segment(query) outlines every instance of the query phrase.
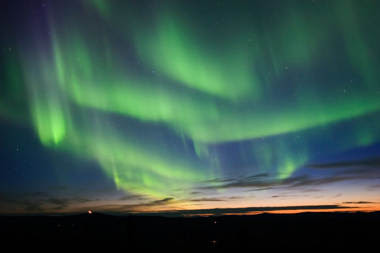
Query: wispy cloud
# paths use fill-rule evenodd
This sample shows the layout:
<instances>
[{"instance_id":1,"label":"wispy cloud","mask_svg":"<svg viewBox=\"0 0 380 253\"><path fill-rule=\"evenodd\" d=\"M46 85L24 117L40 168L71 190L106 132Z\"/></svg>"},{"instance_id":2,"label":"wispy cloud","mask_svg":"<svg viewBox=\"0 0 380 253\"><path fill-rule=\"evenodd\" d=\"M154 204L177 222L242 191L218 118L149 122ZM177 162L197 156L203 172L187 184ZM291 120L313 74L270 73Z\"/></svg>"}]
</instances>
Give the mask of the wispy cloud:
<instances>
[{"instance_id":1,"label":"wispy cloud","mask_svg":"<svg viewBox=\"0 0 380 253\"><path fill-rule=\"evenodd\" d=\"M242 178L231 178L223 180L215 181L211 184L207 184L201 187L202 190L217 189L242 188L248 188L252 191L256 191L267 190L277 188L288 188L292 189L309 187L322 186L335 183L352 180L371 179L380 178L380 159L374 158L360 161L352 161L317 164L311 164L304 167L310 168L323 169L332 168L339 168L343 169L326 176L313 176L313 174L296 176L285 179L280 179L272 178L266 174L260 174L253 176L249 176Z\"/></svg>"},{"instance_id":2,"label":"wispy cloud","mask_svg":"<svg viewBox=\"0 0 380 253\"><path fill-rule=\"evenodd\" d=\"M131 195L126 195L119 198L120 201L124 201L137 200L142 200L146 198L142 195L138 195L130 194Z\"/></svg>"},{"instance_id":3,"label":"wispy cloud","mask_svg":"<svg viewBox=\"0 0 380 253\"><path fill-rule=\"evenodd\" d=\"M223 201L226 199L216 198L199 198L197 199L190 199L190 201L195 202L201 202L216 201Z\"/></svg>"},{"instance_id":4,"label":"wispy cloud","mask_svg":"<svg viewBox=\"0 0 380 253\"><path fill-rule=\"evenodd\" d=\"M376 191L380 189L380 184L373 184L375 185L370 185L368 188L369 191L373 191L376 190Z\"/></svg>"},{"instance_id":5,"label":"wispy cloud","mask_svg":"<svg viewBox=\"0 0 380 253\"><path fill-rule=\"evenodd\" d=\"M306 165L305 167L317 169L325 169L344 168L348 168L367 167L374 168L374 167L378 169L380 168L380 158L378 157L372 157L372 158L350 161L343 161L327 163L317 163Z\"/></svg>"},{"instance_id":6,"label":"wispy cloud","mask_svg":"<svg viewBox=\"0 0 380 253\"><path fill-rule=\"evenodd\" d=\"M65 197L51 196L47 193L41 192L33 192L31 193L19 194L5 193L1 193L0 204L0 211L3 213L7 213L13 209L23 211L27 213L48 213L54 211L61 210L63 211L71 205L75 205L90 202L91 200L85 198L79 197Z\"/></svg>"},{"instance_id":7,"label":"wispy cloud","mask_svg":"<svg viewBox=\"0 0 380 253\"><path fill-rule=\"evenodd\" d=\"M143 205L148 206L153 206L166 204L174 200L175 199L171 197L167 197L169 198L166 198L159 200L152 201L145 204Z\"/></svg>"},{"instance_id":8,"label":"wispy cloud","mask_svg":"<svg viewBox=\"0 0 380 253\"><path fill-rule=\"evenodd\" d=\"M222 183L233 182L237 180L241 180L241 177L237 177L235 178L216 178L205 181L202 183ZM271 176L267 173L258 173L260 174L256 174L244 177L245 180L256 180L270 177Z\"/></svg>"},{"instance_id":9,"label":"wispy cloud","mask_svg":"<svg viewBox=\"0 0 380 253\"><path fill-rule=\"evenodd\" d=\"M99 210L110 211L118 213L124 213L140 211L144 210L148 208L148 209L156 207L164 207L170 205L170 204L179 202L177 199L177 202L174 198L170 197L169 197L161 199L143 202L139 203L131 204L114 204L99 206L98 207Z\"/></svg>"},{"instance_id":10,"label":"wispy cloud","mask_svg":"<svg viewBox=\"0 0 380 253\"><path fill-rule=\"evenodd\" d=\"M343 204L373 204L377 202L363 201L349 201L347 202L343 202Z\"/></svg>"},{"instance_id":11,"label":"wispy cloud","mask_svg":"<svg viewBox=\"0 0 380 253\"><path fill-rule=\"evenodd\" d=\"M343 206L339 205L314 205L310 206L292 206L270 207L258 207L236 208L227 208L205 209L189 210L167 211L151 213L146 213L144 214L157 215L170 215L174 216L179 215L177 216L192 215L202 215L206 214L211 215L237 214L248 214L254 212L259 212L282 211L292 211L325 210L334 210L338 211L342 209L350 209L355 210L356 207Z\"/></svg>"},{"instance_id":12,"label":"wispy cloud","mask_svg":"<svg viewBox=\"0 0 380 253\"><path fill-rule=\"evenodd\" d=\"M73 200L62 198L49 198L45 200L44 203L48 204L52 204L56 206L55 209L63 209L67 207Z\"/></svg>"}]
</instances>

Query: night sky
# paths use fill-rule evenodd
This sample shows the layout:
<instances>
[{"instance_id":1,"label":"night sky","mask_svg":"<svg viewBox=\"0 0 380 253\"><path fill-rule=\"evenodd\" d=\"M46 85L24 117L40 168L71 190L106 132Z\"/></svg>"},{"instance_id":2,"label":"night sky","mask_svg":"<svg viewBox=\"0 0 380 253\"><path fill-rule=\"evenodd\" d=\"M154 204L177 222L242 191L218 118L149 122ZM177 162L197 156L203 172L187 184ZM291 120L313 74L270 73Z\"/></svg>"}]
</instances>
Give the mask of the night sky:
<instances>
[{"instance_id":1,"label":"night sky","mask_svg":"<svg viewBox=\"0 0 380 253\"><path fill-rule=\"evenodd\" d=\"M70 0L64 1L14 0L0 2L0 214L62 214L84 212L88 210L115 214L170 212L186 215L225 214L241 214L267 212L333 211L380 211L380 2L371 0L336 0L174 1Z\"/></svg>"}]
</instances>

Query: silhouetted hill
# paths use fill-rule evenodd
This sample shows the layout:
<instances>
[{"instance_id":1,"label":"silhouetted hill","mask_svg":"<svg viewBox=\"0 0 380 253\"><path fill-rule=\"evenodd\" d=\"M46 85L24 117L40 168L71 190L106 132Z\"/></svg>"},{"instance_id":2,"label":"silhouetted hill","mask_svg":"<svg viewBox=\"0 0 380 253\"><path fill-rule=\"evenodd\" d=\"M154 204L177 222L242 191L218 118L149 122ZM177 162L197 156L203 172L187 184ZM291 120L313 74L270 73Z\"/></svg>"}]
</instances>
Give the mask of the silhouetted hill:
<instances>
[{"instance_id":1,"label":"silhouetted hill","mask_svg":"<svg viewBox=\"0 0 380 253\"><path fill-rule=\"evenodd\" d=\"M355 246L376 246L379 239L380 212L373 213L306 213L286 215L274 214L266 214L247 216L232 216L175 218L148 216L116 216L100 214L99 213L64 216L0 216L0 224L1 238L5 241L15 240L19 242L27 241L40 242L52 241L69 243L90 241L95 242L108 241L125 248L150 248L205 249L220 248L233 249L246 247L251 249L260 248L307 248L332 246L339 248L349 248Z\"/></svg>"}]
</instances>

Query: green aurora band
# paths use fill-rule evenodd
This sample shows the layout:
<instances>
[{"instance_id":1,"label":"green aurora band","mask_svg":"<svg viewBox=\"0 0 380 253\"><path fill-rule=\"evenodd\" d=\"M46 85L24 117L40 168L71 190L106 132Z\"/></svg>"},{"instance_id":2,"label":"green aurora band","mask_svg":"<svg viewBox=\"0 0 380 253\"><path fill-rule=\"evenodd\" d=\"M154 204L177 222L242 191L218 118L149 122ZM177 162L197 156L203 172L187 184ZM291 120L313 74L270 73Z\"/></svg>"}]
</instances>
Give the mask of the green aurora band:
<instances>
[{"instance_id":1,"label":"green aurora band","mask_svg":"<svg viewBox=\"0 0 380 253\"><path fill-rule=\"evenodd\" d=\"M347 150L355 146L367 146L380 139L373 126L380 122L370 116L380 110L379 92L375 90L379 86L378 61L370 49L379 41L379 36L369 39L361 32L366 25L366 31L378 31L365 17L365 12L352 1L335 1L330 6L327 2L317 11L313 12L292 6L276 15L268 22L262 22L248 11L241 10L238 16L227 20L222 29L201 20L192 22L191 17L178 7L166 6L159 9L151 17L151 22L136 21L133 14L124 16L111 1L83 1L83 8L98 15L96 22L112 25L119 34L120 41L134 49L130 59L125 60L121 51L108 37L107 29L87 29L88 21L81 23L79 18L72 17L65 22L58 22L49 16L50 46L48 51L35 41L35 48L19 56L20 64L11 59L5 59L5 83L10 83L0 103L0 116L9 119L19 110L10 101L19 94L26 94L31 121L42 144L46 147L72 153L83 158L97 161L119 189L158 199L169 196L184 198L191 187L224 174L217 156L210 152L214 145L250 141L251 147L247 160L255 159L260 171L274 171L277 179L284 180L308 162L311 157L307 144L315 141L314 132L318 130L333 138L335 132L328 130L346 122L352 125L351 136L330 148L331 152ZM166 129L179 139L191 140L193 150L185 154L174 147L162 147L165 138L147 135L145 142L135 136L134 130L124 131L113 124L109 114L146 124L155 124ZM321 70L325 78L316 79L311 70L321 65L321 61L331 61L332 69ZM288 138L298 134L306 136L301 144L292 144ZM351 77L338 78L341 69L350 70L355 74ZM328 47L337 37L343 42L343 48ZM335 50L339 50L340 60L328 55ZM259 142L264 137L278 139L268 143ZM137 59L142 63L135 68L130 62ZM331 15L321 20L321 15L327 12ZM215 39L206 34L214 30ZM192 152L197 154L197 160L190 156ZM190 144L184 140L184 149ZM355 127L355 122L360 122L360 127ZM96 32L99 39L93 39ZM371 1L362 1L369 5Z\"/></svg>"}]
</instances>

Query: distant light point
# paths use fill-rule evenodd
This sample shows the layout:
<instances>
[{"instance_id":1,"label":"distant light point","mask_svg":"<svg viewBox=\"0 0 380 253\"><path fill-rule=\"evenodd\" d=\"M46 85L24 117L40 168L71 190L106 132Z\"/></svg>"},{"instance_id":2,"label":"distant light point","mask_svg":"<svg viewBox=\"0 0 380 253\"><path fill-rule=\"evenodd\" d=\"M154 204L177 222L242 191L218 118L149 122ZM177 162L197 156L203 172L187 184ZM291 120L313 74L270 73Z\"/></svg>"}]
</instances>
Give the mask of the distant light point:
<instances>
[{"instance_id":1,"label":"distant light point","mask_svg":"<svg viewBox=\"0 0 380 253\"><path fill-rule=\"evenodd\" d=\"M92 214L93 213L92 210L88 210L88 214Z\"/></svg>"}]
</instances>

